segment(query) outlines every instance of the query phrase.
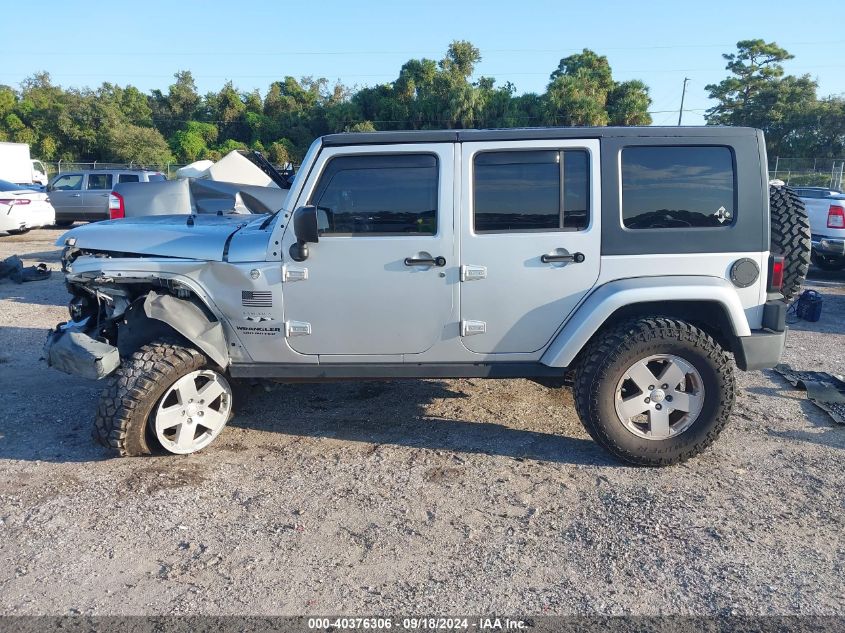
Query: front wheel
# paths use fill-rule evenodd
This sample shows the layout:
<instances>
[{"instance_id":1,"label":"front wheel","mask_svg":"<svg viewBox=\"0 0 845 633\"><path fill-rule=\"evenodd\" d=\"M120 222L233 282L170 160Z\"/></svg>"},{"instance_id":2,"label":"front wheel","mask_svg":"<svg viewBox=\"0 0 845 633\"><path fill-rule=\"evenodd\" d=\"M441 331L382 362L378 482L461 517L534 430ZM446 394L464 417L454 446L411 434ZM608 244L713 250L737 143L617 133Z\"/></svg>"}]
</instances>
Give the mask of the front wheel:
<instances>
[{"instance_id":1,"label":"front wheel","mask_svg":"<svg viewBox=\"0 0 845 633\"><path fill-rule=\"evenodd\" d=\"M662 466L678 463L700 453L715 440L727 422L734 402L735 381L731 359L712 337L692 324L669 318L642 318L619 325L606 333L587 350L577 374L574 386L576 408L584 426L593 439L621 460L636 465Z\"/></svg>"},{"instance_id":2,"label":"front wheel","mask_svg":"<svg viewBox=\"0 0 845 633\"><path fill-rule=\"evenodd\" d=\"M197 350L170 343L151 343L140 348L115 371L101 397L96 416L94 435L103 444L122 456L136 456L149 454L160 447L171 453L186 454L203 449L218 436L232 415L232 389L225 377Z\"/></svg>"}]
</instances>

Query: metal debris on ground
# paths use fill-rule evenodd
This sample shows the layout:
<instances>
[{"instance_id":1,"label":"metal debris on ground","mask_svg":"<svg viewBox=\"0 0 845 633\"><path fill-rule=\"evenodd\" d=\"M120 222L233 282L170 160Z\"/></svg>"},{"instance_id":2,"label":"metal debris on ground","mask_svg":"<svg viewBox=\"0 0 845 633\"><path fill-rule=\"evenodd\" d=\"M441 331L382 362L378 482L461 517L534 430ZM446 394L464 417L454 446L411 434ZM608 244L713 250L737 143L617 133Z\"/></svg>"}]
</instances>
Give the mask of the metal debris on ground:
<instances>
[{"instance_id":1,"label":"metal debris on ground","mask_svg":"<svg viewBox=\"0 0 845 633\"><path fill-rule=\"evenodd\" d=\"M840 424L845 424L845 381L843 377L820 371L797 371L787 364L779 364L774 369L794 386L806 390L808 399L828 413L834 421Z\"/></svg>"},{"instance_id":2,"label":"metal debris on ground","mask_svg":"<svg viewBox=\"0 0 845 633\"><path fill-rule=\"evenodd\" d=\"M32 266L25 267L21 259L17 255L13 255L1 261L0 262L0 280L7 277L18 284L33 281L47 279L51 273L46 264L42 263Z\"/></svg>"}]
</instances>

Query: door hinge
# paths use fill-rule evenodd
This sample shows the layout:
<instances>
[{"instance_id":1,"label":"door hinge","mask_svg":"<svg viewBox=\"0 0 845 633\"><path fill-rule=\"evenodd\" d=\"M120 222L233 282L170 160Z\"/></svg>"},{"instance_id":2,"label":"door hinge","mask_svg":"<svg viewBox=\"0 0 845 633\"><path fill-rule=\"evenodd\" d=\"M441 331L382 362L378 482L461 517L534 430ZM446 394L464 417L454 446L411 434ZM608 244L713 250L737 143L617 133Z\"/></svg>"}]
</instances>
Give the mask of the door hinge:
<instances>
[{"instance_id":1,"label":"door hinge","mask_svg":"<svg viewBox=\"0 0 845 633\"><path fill-rule=\"evenodd\" d=\"M463 282L485 279L487 276L487 269L485 266L467 265L462 265L460 269L460 280Z\"/></svg>"},{"instance_id":2,"label":"door hinge","mask_svg":"<svg viewBox=\"0 0 845 633\"><path fill-rule=\"evenodd\" d=\"M303 281L308 279L308 269L304 267L298 267L285 264L283 267L283 281L288 282Z\"/></svg>"},{"instance_id":3,"label":"door hinge","mask_svg":"<svg viewBox=\"0 0 845 633\"><path fill-rule=\"evenodd\" d=\"M486 322L473 320L461 320L461 336L464 337L486 333Z\"/></svg>"},{"instance_id":4,"label":"door hinge","mask_svg":"<svg viewBox=\"0 0 845 633\"><path fill-rule=\"evenodd\" d=\"M307 322L293 321L285 321L285 336L287 337L311 335L311 324Z\"/></svg>"}]
</instances>

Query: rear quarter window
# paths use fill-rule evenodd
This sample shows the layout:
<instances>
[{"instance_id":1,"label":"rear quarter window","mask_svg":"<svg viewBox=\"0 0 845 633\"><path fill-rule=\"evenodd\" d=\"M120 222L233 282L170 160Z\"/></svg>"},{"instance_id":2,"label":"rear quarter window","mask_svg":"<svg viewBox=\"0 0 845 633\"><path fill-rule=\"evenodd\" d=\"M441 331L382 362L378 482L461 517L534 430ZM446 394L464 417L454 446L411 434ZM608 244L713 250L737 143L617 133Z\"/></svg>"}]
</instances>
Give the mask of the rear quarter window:
<instances>
[{"instance_id":1,"label":"rear quarter window","mask_svg":"<svg viewBox=\"0 0 845 633\"><path fill-rule=\"evenodd\" d=\"M162 174L149 174L148 177L148 181L151 182L158 182L165 181L166 177Z\"/></svg>"},{"instance_id":2,"label":"rear quarter window","mask_svg":"<svg viewBox=\"0 0 845 633\"><path fill-rule=\"evenodd\" d=\"M734 157L730 148L721 146L639 146L623 148L621 156L622 199L622 219L625 229L684 229L728 227L736 221L736 178Z\"/></svg>"}]
</instances>

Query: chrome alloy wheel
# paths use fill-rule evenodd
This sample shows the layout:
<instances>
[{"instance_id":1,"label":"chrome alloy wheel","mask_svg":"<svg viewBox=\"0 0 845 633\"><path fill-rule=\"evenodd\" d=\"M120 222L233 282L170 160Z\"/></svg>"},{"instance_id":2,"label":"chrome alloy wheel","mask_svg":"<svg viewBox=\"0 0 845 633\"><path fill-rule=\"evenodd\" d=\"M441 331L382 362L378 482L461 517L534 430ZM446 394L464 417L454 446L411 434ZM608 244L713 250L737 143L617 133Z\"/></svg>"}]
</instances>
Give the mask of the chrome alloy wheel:
<instances>
[{"instance_id":1,"label":"chrome alloy wheel","mask_svg":"<svg viewBox=\"0 0 845 633\"><path fill-rule=\"evenodd\" d=\"M627 430L639 437L650 440L661 440L676 436L687 430L695 421L701 412L705 399L705 391L701 375L692 364L680 357L669 354L656 354L637 361L625 372L617 384L615 392L615 407L617 415Z\"/></svg>"},{"instance_id":2,"label":"chrome alloy wheel","mask_svg":"<svg viewBox=\"0 0 845 633\"><path fill-rule=\"evenodd\" d=\"M227 380L216 371L203 369L193 371L176 381L165 393L159 402L154 418L154 426L156 437L164 448L171 453L184 454L195 452L207 446L222 430L230 417L232 409L232 390Z\"/></svg>"}]
</instances>

